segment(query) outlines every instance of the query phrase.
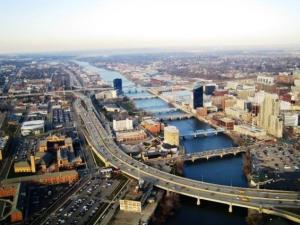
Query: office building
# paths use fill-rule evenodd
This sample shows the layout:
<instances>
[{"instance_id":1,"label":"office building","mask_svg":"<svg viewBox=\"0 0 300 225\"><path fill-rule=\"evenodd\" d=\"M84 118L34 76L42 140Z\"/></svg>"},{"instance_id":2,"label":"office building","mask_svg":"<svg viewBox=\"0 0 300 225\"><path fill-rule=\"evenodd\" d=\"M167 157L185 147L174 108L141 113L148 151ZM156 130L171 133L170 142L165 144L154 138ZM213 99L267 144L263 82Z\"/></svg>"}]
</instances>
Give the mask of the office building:
<instances>
[{"instance_id":1,"label":"office building","mask_svg":"<svg viewBox=\"0 0 300 225\"><path fill-rule=\"evenodd\" d=\"M116 131L132 130L133 128L133 120L129 118L123 119L119 119L115 118L117 119L113 119L113 130Z\"/></svg>"},{"instance_id":2,"label":"office building","mask_svg":"<svg viewBox=\"0 0 300 225\"><path fill-rule=\"evenodd\" d=\"M278 99L278 96L274 94L266 94L266 95L260 107L260 111L258 115L258 120L257 122L259 127L265 129L267 133L274 136L278 138L282 138L283 126L283 122L281 118L279 117L280 107L280 103Z\"/></svg>"},{"instance_id":3,"label":"office building","mask_svg":"<svg viewBox=\"0 0 300 225\"><path fill-rule=\"evenodd\" d=\"M197 82L194 87L193 90L193 109L195 109L199 107L203 107L203 85L201 83Z\"/></svg>"},{"instance_id":4,"label":"office building","mask_svg":"<svg viewBox=\"0 0 300 225\"><path fill-rule=\"evenodd\" d=\"M216 84L206 84L205 87L205 94L208 95L213 95L213 94L216 89Z\"/></svg>"},{"instance_id":5,"label":"office building","mask_svg":"<svg viewBox=\"0 0 300 225\"><path fill-rule=\"evenodd\" d=\"M118 78L117 78L113 80L113 86L114 90L118 91L117 92L117 96L118 95L122 94L122 79Z\"/></svg>"}]
</instances>

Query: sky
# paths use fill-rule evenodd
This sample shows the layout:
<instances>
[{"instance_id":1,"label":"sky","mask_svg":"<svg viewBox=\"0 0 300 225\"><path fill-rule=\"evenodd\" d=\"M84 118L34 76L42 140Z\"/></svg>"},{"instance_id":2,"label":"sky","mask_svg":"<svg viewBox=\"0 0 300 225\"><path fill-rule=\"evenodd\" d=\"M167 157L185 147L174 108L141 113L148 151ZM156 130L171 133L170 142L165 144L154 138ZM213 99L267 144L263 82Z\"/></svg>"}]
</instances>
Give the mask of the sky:
<instances>
[{"instance_id":1,"label":"sky","mask_svg":"<svg viewBox=\"0 0 300 225\"><path fill-rule=\"evenodd\" d=\"M294 0L0 0L0 53L14 53L82 50L140 48L167 48L171 47L185 48L217 46L300 46L300 0Z\"/></svg>"}]
</instances>

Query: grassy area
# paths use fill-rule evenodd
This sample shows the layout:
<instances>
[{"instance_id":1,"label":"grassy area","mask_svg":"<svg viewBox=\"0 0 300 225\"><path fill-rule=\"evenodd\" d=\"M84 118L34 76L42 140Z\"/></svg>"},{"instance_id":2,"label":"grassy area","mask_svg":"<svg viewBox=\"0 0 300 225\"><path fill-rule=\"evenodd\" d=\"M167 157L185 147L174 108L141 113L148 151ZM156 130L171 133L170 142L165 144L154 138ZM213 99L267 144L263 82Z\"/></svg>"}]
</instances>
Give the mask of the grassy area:
<instances>
[{"instance_id":1,"label":"grassy area","mask_svg":"<svg viewBox=\"0 0 300 225\"><path fill-rule=\"evenodd\" d=\"M89 151L91 151L94 158L96 162L97 166L102 167L106 166L105 165L105 163L95 154L93 150L88 147L89 149Z\"/></svg>"}]
</instances>

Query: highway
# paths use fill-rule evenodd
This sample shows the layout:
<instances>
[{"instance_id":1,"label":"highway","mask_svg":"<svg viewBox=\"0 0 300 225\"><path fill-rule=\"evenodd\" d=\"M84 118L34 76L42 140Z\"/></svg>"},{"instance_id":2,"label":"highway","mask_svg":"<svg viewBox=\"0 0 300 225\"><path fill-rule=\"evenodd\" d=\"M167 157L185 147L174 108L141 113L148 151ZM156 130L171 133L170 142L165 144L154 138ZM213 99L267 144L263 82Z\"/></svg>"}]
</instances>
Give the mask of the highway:
<instances>
[{"instance_id":1,"label":"highway","mask_svg":"<svg viewBox=\"0 0 300 225\"><path fill-rule=\"evenodd\" d=\"M98 114L89 98L78 93L74 93L78 98L74 104L77 113L81 118L85 126L89 136L86 137L96 154L107 164L120 169L125 174L136 179L144 179L152 182L157 187L169 191L175 192L179 194L195 198L195 203L200 204L202 199L219 203L228 204L230 213L233 209L233 205L257 210L260 212L281 216L290 220L300 223L300 216L288 212L283 209L292 208L300 208L300 200L299 193L295 192L273 190L259 189L244 188L221 185L213 184L194 180L170 174L146 165L132 158L122 151L116 144L113 139L101 125L107 123L104 117ZM81 105L80 98L84 101L88 110Z\"/></svg>"}]
</instances>

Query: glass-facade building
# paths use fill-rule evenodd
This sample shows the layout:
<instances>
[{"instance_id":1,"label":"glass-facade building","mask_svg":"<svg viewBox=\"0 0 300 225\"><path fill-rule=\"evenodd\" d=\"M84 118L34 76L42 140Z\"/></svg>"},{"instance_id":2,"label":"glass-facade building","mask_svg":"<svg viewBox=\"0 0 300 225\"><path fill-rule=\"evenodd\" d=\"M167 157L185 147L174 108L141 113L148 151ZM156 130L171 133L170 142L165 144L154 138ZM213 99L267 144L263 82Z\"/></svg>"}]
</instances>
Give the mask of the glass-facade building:
<instances>
[{"instance_id":1,"label":"glass-facade building","mask_svg":"<svg viewBox=\"0 0 300 225\"><path fill-rule=\"evenodd\" d=\"M200 83L196 83L193 89L193 108L195 109L199 107L203 107L203 85Z\"/></svg>"},{"instance_id":2,"label":"glass-facade building","mask_svg":"<svg viewBox=\"0 0 300 225\"><path fill-rule=\"evenodd\" d=\"M117 92L117 96L118 95L122 94L122 80L121 78L117 78L113 80L113 86L114 90L118 91Z\"/></svg>"}]
</instances>

